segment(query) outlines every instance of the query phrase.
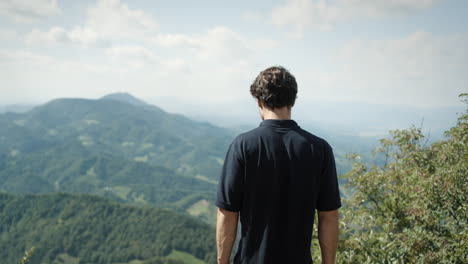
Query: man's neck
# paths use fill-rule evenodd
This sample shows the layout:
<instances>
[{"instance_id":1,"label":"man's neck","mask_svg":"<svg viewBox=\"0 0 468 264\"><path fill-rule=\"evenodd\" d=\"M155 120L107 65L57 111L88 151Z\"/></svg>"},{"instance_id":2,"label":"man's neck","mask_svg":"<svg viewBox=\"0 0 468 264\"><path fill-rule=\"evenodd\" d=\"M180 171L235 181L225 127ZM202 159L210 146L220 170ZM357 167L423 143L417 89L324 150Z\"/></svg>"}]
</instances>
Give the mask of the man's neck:
<instances>
[{"instance_id":1,"label":"man's neck","mask_svg":"<svg viewBox=\"0 0 468 264\"><path fill-rule=\"evenodd\" d=\"M264 108L263 111L263 120L272 119L287 120L291 119L291 109L287 107L284 107L280 108L276 108L273 110L268 109Z\"/></svg>"}]
</instances>

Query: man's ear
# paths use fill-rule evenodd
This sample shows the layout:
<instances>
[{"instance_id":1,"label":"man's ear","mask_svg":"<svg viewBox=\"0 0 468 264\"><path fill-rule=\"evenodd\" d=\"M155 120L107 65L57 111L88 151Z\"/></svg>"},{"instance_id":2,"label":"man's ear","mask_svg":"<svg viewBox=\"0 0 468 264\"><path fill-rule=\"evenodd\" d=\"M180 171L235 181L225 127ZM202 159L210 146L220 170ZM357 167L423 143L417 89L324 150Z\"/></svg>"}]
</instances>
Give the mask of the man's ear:
<instances>
[{"instance_id":1,"label":"man's ear","mask_svg":"<svg viewBox=\"0 0 468 264\"><path fill-rule=\"evenodd\" d=\"M263 109L263 104L259 98L257 98L257 103L259 108Z\"/></svg>"}]
</instances>

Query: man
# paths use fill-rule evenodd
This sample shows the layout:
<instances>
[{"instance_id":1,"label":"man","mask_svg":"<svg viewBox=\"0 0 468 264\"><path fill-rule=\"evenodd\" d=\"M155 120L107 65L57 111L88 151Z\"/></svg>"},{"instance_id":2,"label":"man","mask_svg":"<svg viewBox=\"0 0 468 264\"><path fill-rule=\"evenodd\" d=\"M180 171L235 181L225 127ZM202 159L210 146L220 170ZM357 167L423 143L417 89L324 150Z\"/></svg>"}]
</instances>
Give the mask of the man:
<instances>
[{"instance_id":1,"label":"man","mask_svg":"<svg viewBox=\"0 0 468 264\"><path fill-rule=\"evenodd\" d=\"M341 205L334 159L331 147L326 141L303 130L291 118L291 109L294 105L297 92L297 84L294 76L282 67L272 67L261 72L250 87L250 92L257 101L262 121L259 127L237 137L231 144L228 150L219 183L216 204L218 208L217 231L218 264L227 264L236 238L237 226L239 215L241 224L241 238L234 260L234 264L308 264L312 263L310 250L315 210L318 210L318 234L323 264L335 263L338 234L338 209Z\"/></svg>"}]
</instances>

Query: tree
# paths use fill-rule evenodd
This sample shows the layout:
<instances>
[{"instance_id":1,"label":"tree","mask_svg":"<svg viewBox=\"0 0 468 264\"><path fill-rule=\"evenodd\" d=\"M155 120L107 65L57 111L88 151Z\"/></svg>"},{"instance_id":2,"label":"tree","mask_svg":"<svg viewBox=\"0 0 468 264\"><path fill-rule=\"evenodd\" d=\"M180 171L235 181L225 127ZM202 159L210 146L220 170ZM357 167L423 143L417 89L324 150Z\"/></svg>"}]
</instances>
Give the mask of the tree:
<instances>
[{"instance_id":1,"label":"tree","mask_svg":"<svg viewBox=\"0 0 468 264\"><path fill-rule=\"evenodd\" d=\"M346 190L352 190L344 199L340 223L341 231L338 256L339 263L468 263L467 193L468 155L468 110L459 117L457 124L446 133L446 139L439 141L428 146L420 128L413 127L409 129L391 131L391 138L381 139L381 147L377 150L386 155L387 161L384 166L367 166L360 162L358 154L350 156L355 162L351 171L345 176L348 182ZM468 106L468 94L460 95L464 103Z\"/></svg>"}]
</instances>

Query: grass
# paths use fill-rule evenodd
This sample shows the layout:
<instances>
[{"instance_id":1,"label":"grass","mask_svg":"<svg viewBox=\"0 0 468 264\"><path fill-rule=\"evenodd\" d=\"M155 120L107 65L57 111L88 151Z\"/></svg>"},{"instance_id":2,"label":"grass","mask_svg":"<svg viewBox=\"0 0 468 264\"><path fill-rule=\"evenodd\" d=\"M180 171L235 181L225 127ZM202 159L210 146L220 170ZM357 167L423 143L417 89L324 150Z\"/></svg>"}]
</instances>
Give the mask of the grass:
<instances>
[{"instance_id":1,"label":"grass","mask_svg":"<svg viewBox=\"0 0 468 264\"><path fill-rule=\"evenodd\" d=\"M202 199L195 203L187 209L187 211L190 215L195 216L207 222L212 224L215 223L216 219L216 208L213 204L208 201L204 199Z\"/></svg>"},{"instance_id":2,"label":"grass","mask_svg":"<svg viewBox=\"0 0 468 264\"><path fill-rule=\"evenodd\" d=\"M122 186L113 186L112 188L112 192L122 199L127 200L128 195L131 190L131 188L130 187Z\"/></svg>"},{"instance_id":3,"label":"grass","mask_svg":"<svg viewBox=\"0 0 468 264\"><path fill-rule=\"evenodd\" d=\"M182 261L187 264L206 264L205 262L199 259L188 253L180 251L174 250L166 257L168 258Z\"/></svg>"},{"instance_id":4,"label":"grass","mask_svg":"<svg viewBox=\"0 0 468 264\"><path fill-rule=\"evenodd\" d=\"M207 177L203 175L196 175L195 178L200 180L205 181L209 183L214 184L216 185L218 182L214 180L212 180Z\"/></svg>"},{"instance_id":5,"label":"grass","mask_svg":"<svg viewBox=\"0 0 468 264\"><path fill-rule=\"evenodd\" d=\"M79 258L73 257L65 253L57 255L56 259L51 263L53 264L78 264L79 262Z\"/></svg>"}]
</instances>

